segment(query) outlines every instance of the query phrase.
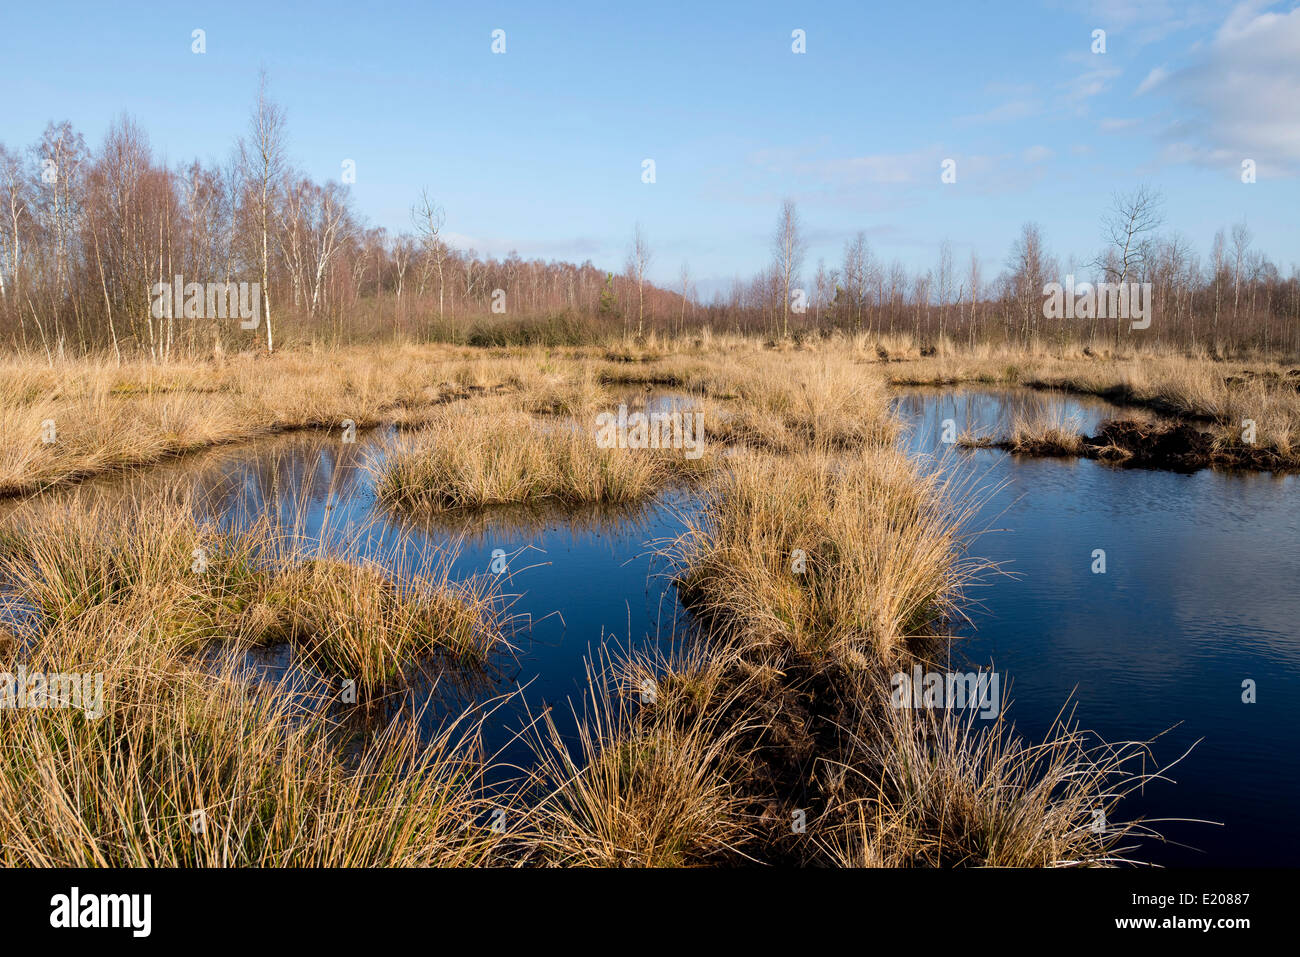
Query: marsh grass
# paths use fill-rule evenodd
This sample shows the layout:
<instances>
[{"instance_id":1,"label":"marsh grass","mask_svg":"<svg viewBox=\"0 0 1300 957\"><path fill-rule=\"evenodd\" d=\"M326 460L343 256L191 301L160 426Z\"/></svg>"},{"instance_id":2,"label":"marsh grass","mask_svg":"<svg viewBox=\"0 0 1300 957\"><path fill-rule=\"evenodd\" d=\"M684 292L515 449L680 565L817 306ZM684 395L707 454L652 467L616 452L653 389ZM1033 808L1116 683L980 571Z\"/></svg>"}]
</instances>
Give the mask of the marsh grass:
<instances>
[{"instance_id":1,"label":"marsh grass","mask_svg":"<svg viewBox=\"0 0 1300 957\"><path fill-rule=\"evenodd\" d=\"M907 337L763 342L705 332L695 340L648 339L612 352L562 328L513 330L498 324L482 349L397 347L165 367L0 364L0 494L27 491L268 430L388 423L416 428L374 460L384 501L437 513L490 505L622 507L682 480L706 483L702 511L665 550L697 626L688 649L669 657L598 655L572 737L548 708L526 729L536 762L516 788L486 790L494 761L481 750L481 726L466 716L430 736L422 710L402 711L379 728L343 719L335 679L348 675L372 695L410 682L407 664L423 659L470 667L509 645L500 599L486 584L452 582L448 567L369 561L359 552L327 552L264 520L231 530L197 519L190 501L109 504L74 497L11 514L0 532L0 572L7 595L0 655L52 670L104 673L108 697L102 719L57 709L0 713L0 860L24 866L497 864L673 866L754 862L888 866L1057 865L1121 863L1144 830L1129 822L1093 832L1094 808L1119 816L1124 796L1144 781L1142 745L1103 745L1062 720L1041 745L1025 745L1003 720L977 728L955 712L913 714L889 709L884 677L943 640L987 564L969 556L970 521L980 501L950 469L928 469L897 450L885 385L890 376L1123 389L1221 422L1262 404L1268 442L1296 433L1280 383L1167 365L1137 373L1122 359L921 347ZM610 399L607 386L672 384L705 405L709 437L738 447L694 462L677 450L599 450L585 420ZM309 668L305 690L261 682L240 663L248 646L287 640ZM39 423L58 420L62 446L40 447ZM792 812L807 811L808 834L791 831ZM483 826L500 809L507 832ZM192 570L200 546L208 569Z\"/></svg>"},{"instance_id":2,"label":"marsh grass","mask_svg":"<svg viewBox=\"0 0 1300 957\"><path fill-rule=\"evenodd\" d=\"M1285 363L1269 360L1222 362L1207 356L1155 351L1101 358L1074 354L990 352L986 350L917 361L902 372L890 372L890 381L898 385L948 385L967 382L1019 386L1100 397L1112 402L1147 410L1188 424L1210 423L1219 463L1238 467L1262 469L1300 468L1300 373ZM1255 423L1255 442L1245 442L1246 422Z\"/></svg>"},{"instance_id":3,"label":"marsh grass","mask_svg":"<svg viewBox=\"0 0 1300 957\"><path fill-rule=\"evenodd\" d=\"M292 350L265 357L246 354L206 361L51 361L40 355L12 355L0 360L0 496L26 494L110 471L145 465L200 449L290 429L338 429L346 419L363 428L384 424L416 429L450 403L475 402L486 396L516 395L518 408L549 415L582 414L607 385L661 385L732 403L730 414L711 422L718 439L787 451L826 442L849 448L873 438L889 419L870 415L875 393L887 384L945 384L979 382L1073 391L1146 407L1166 415L1214 421L1221 449L1241 445L1244 420L1257 423L1256 447L1285 462L1300 462L1300 370L1272 359L1218 361L1212 357L1151 349L1120 354L1075 346L1012 349L989 344L960 346L946 339L925 351L909 336L831 336L822 343L767 348L757 339L706 331L693 338L650 337L643 345L565 345L527 336L517 344L473 348L445 343ZM42 442L42 423L55 422L57 442ZM1250 468L1255 455L1246 449L1242 465Z\"/></svg>"},{"instance_id":4,"label":"marsh grass","mask_svg":"<svg viewBox=\"0 0 1300 957\"><path fill-rule=\"evenodd\" d=\"M631 504L591 503L575 506L546 501L479 509L456 509L424 508L404 509L400 517L405 524L431 536L439 536L468 546L481 546L501 541L503 537L537 536L560 523L577 534L597 534L614 530L633 535L644 529L655 513L657 505L653 499Z\"/></svg>"},{"instance_id":5,"label":"marsh grass","mask_svg":"<svg viewBox=\"0 0 1300 957\"><path fill-rule=\"evenodd\" d=\"M667 697L655 708L640 707L641 684L629 686L621 679L628 671L603 654L595 668L588 667L588 687L581 714L573 713L578 729L576 747L565 740L549 710L534 723L529 739L536 761L524 792L529 806L521 832L533 862L558 866L600 866L678 867L739 859L751 834L744 801L735 783L742 760L735 743L751 728L746 719L721 721L718 714L683 708Z\"/></svg>"},{"instance_id":6,"label":"marsh grass","mask_svg":"<svg viewBox=\"0 0 1300 957\"><path fill-rule=\"evenodd\" d=\"M1100 460L1112 465L1192 471L1208 467L1284 472L1300 470L1300 459L1286 443L1270 445L1247 441L1232 430L1213 425L1204 428L1191 422L1159 417L1139 409L1120 418L1103 421L1094 435L1082 434L1078 418L1050 408L1016 415L1009 435L1000 438L966 433L958 437L958 445L969 448L999 448L1018 454L1051 457L1083 457Z\"/></svg>"},{"instance_id":7,"label":"marsh grass","mask_svg":"<svg viewBox=\"0 0 1300 957\"><path fill-rule=\"evenodd\" d=\"M979 565L961 557L963 523L974 506L954 507L955 480L924 474L901 453L889 447L869 447L850 453L809 452L781 458L759 455L733 456L727 473L719 478L701 515L668 551L680 569L682 600L704 617L723 621L753 642L787 642L807 654L833 657L850 668L879 658L908 638L939 633L958 609L962 585L977 573ZM797 552L802 554L803 571L796 571Z\"/></svg>"},{"instance_id":8,"label":"marsh grass","mask_svg":"<svg viewBox=\"0 0 1300 957\"><path fill-rule=\"evenodd\" d=\"M609 404L609 395L591 365L579 365L567 374L551 374L530 389L525 403L527 411L541 415L563 416L581 419L590 418L598 408Z\"/></svg>"},{"instance_id":9,"label":"marsh grass","mask_svg":"<svg viewBox=\"0 0 1300 957\"><path fill-rule=\"evenodd\" d=\"M1118 863L1147 832L1135 822L1111 823L1102 834L1090 830L1096 808L1117 822L1122 798L1147 780L1145 745L1093 743L1070 722L1059 722L1041 745L1027 746L1001 718L991 727L975 727L973 712L943 711L914 714L889 707L888 675L940 643L963 605L963 591L993 567L966 554L977 502L950 468L925 471L891 447L876 447L848 454L822 450L792 457L734 456L697 522L671 546L683 600L707 629L700 654L657 678L668 721L721 722L749 712L760 717L732 746L742 756L733 785L750 809L750 853L764 860L799 864L855 866L1039 866ZM802 574L792 568L795 548L805 553ZM790 826L798 815L806 815L807 836Z\"/></svg>"},{"instance_id":10,"label":"marsh grass","mask_svg":"<svg viewBox=\"0 0 1300 957\"><path fill-rule=\"evenodd\" d=\"M897 423L888 415L883 384L878 378L862 376L861 371L842 356L806 355L780 363L768 359L742 374L733 371L724 392L732 398L725 414L711 416L711 434L722 441L738 443L782 455L810 448L854 449L891 442L897 432Z\"/></svg>"},{"instance_id":11,"label":"marsh grass","mask_svg":"<svg viewBox=\"0 0 1300 957\"><path fill-rule=\"evenodd\" d=\"M1062 712L1039 744L1027 743L1008 722L1004 708L993 722L981 720L974 711L881 709L845 737L843 755L829 759L839 773L840 786L818 829L817 842L829 862L839 866L980 866L1053 867L1137 863L1132 856L1142 841L1160 838L1149 826L1123 817L1123 799L1155 780L1166 779L1146 742L1108 743L1081 729L1071 716Z\"/></svg>"},{"instance_id":12,"label":"marsh grass","mask_svg":"<svg viewBox=\"0 0 1300 957\"><path fill-rule=\"evenodd\" d=\"M259 683L229 658L216 672L118 665L108 672L106 713L94 720L75 710L33 709L0 714L0 858L6 866L78 867L273 866L452 866L486 863L503 836L483 825L493 806L482 785L485 766L474 723L462 718L432 735L419 730L418 715L403 715L344 753L330 708L336 696L320 683L307 693Z\"/></svg>"},{"instance_id":13,"label":"marsh grass","mask_svg":"<svg viewBox=\"0 0 1300 957\"><path fill-rule=\"evenodd\" d=\"M394 574L372 562L356 563L326 557L290 564L274 578L262 601L270 608L269 629L257 637L262 641L281 636L321 673L352 677L363 690L379 689L398 678L404 668L415 661L441 657L460 667L482 665L491 654L511 650L504 626L498 620L497 603L485 578L463 583L451 581L444 568L430 574Z\"/></svg>"},{"instance_id":14,"label":"marsh grass","mask_svg":"<svg viewBox=\"0 0 1300 957\"><path fill-rule=\"evenodd\" d=\"M246 527L225 527L197 517L195 503L184 497L149 497L110 506L87 493L33 507L14 522L14 542L0 553L0 578L8 592L7 602L35 610L32 627L39 634L89 617L101 621L125 617L148 623L149 652L164 657L197 652L212 643L232 643L240 647L289 641L296 654L327 676L350 678L367 694L398 680L404 666L436 655L460 667L481 664L493 655L510 652L508 606L486 577L455 581L450 574L455 552L436 553L412 560L400 542L389 549L390 568L351 549L326 556L297 529L282 529L263 516ZM107 644L127 644L107 632L99 637Z\"/></svg>"},{"instance_id":15,"label":"marsh grass","mask_svg":"<svg viewBox=\"0 0 1300 957\"><path fill-rule=\"evenodd\" d=\"M1082 419L1079 415L1066 412L1062 405L1050 403L1033 411L1017 415L1013 420L1010 439L1012 451L1033 452L1037 454L1070 455L1078 454L1083 443L1080 433Z\"/></svg>"},{"instance_id":16,"label":"marsh grass","mask_svg":"<svg viewBox=\"0 0 1300 957\"><path fill-rule=\"evenodd\" d=\"M1060 403L1050 402L1030 409L1017 411L1013 418L1009 434L1005 439L964 433L958 437L958 444L964 447L976 448L999 447L1016 453L1043 456L1072 456L1084 454L1084 436L1080 433L1082 418L1076 413L1068 413Z\"/></svg>"},{"instance_id":17,"label":"marsh grass","mask_svg":"<svg viewBox=\"0 0 1300 957\"><path fill-rule=\"evenodd\" d=\"M452 582L441 567L422 575L395 574L372 564L309 554L298 539L263 522L225 530L197 518L190 500L149 497L110 505L83 489L54 501L29 503L9 520L0 565L6 620L17 623L0 644L0 670L100 676L103 698L96 717L89 708L6 708L0 712L0 862L7 866L446 866L487 863L505 836L486 825L495 805L484 781L496 772L481 746L482 703L460 716L434 720L432 695L378 725L347 720L358 710L339 695L338 677L353 677L362 696L388 689L426 656L457 666L476 663L506 647L499 599L485 584ZM245 661L249 643L286 638L309 668L275 683ZM207 567L196 570L194 548L205 549Z\"/></svg>"},{"instance_id":18,"label":"marsh grass","mask_svg":"<svg viewBox=\"0 0 1300 957\"><path fill-rule=\"evenodd\" d=\"M161 365L140 361L119 364L97 359L51 363L29 356L0 359L0 495L26 494L107 472L154 463L195 450L275 432L309 429L337 430L348 419L362 429L382 424L418 426L432 411L452 401L492 391L519 392L534 388L541 378L538 356L497 357L450 346L386 346L363 349L286 352L270 357L241 356L218 362L185 361ZM43 422L54 421L56 442L43 442Z\"/></svg>"},{"instance_id":19,"label":"marsh grass","mask_svg":"<svg viewBox=\"0 0 1300 957\"><path fill-rule=\"evenodd\" d=\"M265 577L258 555L264 542L256 533L237 535L199 524L183 502L130 501L122 508L112 508L89 493L55 501L38 503L9 516L10 540L0 554L0 579L9 597L35 609L39 627L71 622L112 609L124 615L129 609L142 611L151 625L150 642L169 653L191 650L216 637L244 608ZM193 571L201 547L210 562L202 577Z\"/></svg>"},{"instance_id":20,"label":"marsh grass","mask_svg":"<svg viewBox=\"0 0 1300 957\"><path fill-rule=\"evenodd\" d=\"M626 449L598 447L594 433L594 422L539 422L524 413L489 410L464 414L446 413L405 442L389 447L375 464L378 493L385 502L401 507L451 509L547 502L562 505L639 503L674 481L705 477L715 462L707 449L699 459L687 458L682 449Z\"/></svg>"}]
</instances>

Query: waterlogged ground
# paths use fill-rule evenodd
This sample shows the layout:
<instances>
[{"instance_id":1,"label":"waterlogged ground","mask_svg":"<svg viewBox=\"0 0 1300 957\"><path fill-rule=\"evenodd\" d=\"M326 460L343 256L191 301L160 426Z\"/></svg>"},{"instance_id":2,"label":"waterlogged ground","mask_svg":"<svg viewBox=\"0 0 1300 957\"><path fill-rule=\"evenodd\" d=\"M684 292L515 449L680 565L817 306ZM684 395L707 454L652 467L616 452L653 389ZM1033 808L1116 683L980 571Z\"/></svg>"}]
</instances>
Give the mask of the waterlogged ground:
<instances>
[{"instance_id":1,"label":"waterlogged ground","mask_svg":"<svg viewBox=\"0 0 1300 957\"><path fill-rule=\"evenodd\" d=\"M1156 782L1128 803L1128 814L1153 818L1200 818L1217 824L1163 823L1157 828L1181 844L1149 844L1136 856L1165 865L1292 865L1300 842L1300 770L1295 762L1300 728L1300 478L1204 470L1192 475L1114 468L1090 460L1021 458L993 450L958 450L942 442L945 420L953 419L957 433L1006 434L1015 415L1057 406L1085 433L1121 411L1103 401L1016 390L919 390L900 392L895 405L908 427L902 441L910 452L975 480L968 493L982 497L973 552L1001 563L1005 571L977 590L952 651L954 668L996 667L1019 731L1040 739L1071 695L1079 722L1111 740L1159 738L1156 758L1171 761L1200 739L1194 751L1169 774L1177 784ZM486 702L523 684L529 710L512 698L484 723L487 747L508 762L528 764L528 751L514 735L549 704L564 728L587 683L584 660L606 645L668 648L683 635L685 618L652 545L678 535L697 501L685 491L669 492L639 509L499 510L416 522L377 503L367 462L382 456L391 434L371 431L344 445L339 434L305 433L270 438L192 456L132 477L91 482L106 494L138 494L151 488L190 486L223 522L242 523L268 511L307 536L390 562L421 553L452 553L455 578L494 574L494 552L506 555L501 589L513 597L518 655L500 657L487 675L437 676L431 725L470 702ZM271 675L295 674L287 648L256 651L250 658ZM628 401L631 408L670 408L673 397L644 395ZM417 678L408 698L424 700L436 677ZM1242 681L1257 683L1257 704L1242 703ZM1106 573L1093 574L1096 549L1105 550Z\"/></svg>"},{"instance_id":2,"label":"waterlogged ground","mask_svg":"<svg viewBox=\"0 0 1300 957\"><path fill-rule=\"evenodd\" d=\"M518 732L550 705L562 732L573 728L570 700L580 709L587 682L586 658L595 658L602 644L619 649L657 645L665 654L681 639L683 615L655 547L678 535L693 499L684 491L670 491L637 508L594 507L560 510L512 507L417 518L390 509L378 501L370 465L381 462L395 435L388 429L357 433L354 443L344 444L341 433L303 432L265 438L186 457L129 477L105 477L86 484L80 491L135 497L178 487L189 488L205 513L228 527L246 526L266 514L290 534L331 551L372 559L389 568L419 567L422 559L450 561L453 579L487 576L496 582L511 620L513 653L495 656L485 673L414 672L407 695L394 694L380 706L389 709L432 702L425 719L431 730L472 703L483 706L485 746L505 764L527 764L529 753ZM302 681L287 645L249 651L248 661L273 680ZM656 400L650 409L671 407L669 400ZM501 700L522 685L526 693Z\"/></svg>"},{"instance_id":3,"label":"waterlogged ground","mask_svg":"<svg viewBox=\"0 0 1300 957\"><path fill-rule=\"evenodd\" d=\"M1162 823L1160 831L1197 850L1169 845L1148 846L1144 858L1166 865L1293 865L1300 842L1300 765L1300 502L1300 478L1205 470L1193 474L1114 468L1088 460L1027 458L985 450L949 452L948 466L975 472L985 490L1004 485L982 505L976 527L996 529L980 536L973 548L1017 577L997 577L979 591L955 653L1011 679L1012 717L1029 737L1041 737L1072 692L1081 724L1111 739L1146 739L1172 728L1155 746L1157 759L1173 760L1200 738L1200 744L1170 775L1177 784L1153 783L1129 810L1152 818L1200 818L1223 825ZM904 443L914 453L943 455L943 420L1003 435L1016 411L1051 401L1078 415L1085 432L1117 411L1103 402L1025 392L916 390L900 394L895 406L911 427ZM1242 703L1242 682L1256 682L1257 704ZM1105 550L1106 574L1093 574L1095 549Z\"/></svg>"}]
</instances>

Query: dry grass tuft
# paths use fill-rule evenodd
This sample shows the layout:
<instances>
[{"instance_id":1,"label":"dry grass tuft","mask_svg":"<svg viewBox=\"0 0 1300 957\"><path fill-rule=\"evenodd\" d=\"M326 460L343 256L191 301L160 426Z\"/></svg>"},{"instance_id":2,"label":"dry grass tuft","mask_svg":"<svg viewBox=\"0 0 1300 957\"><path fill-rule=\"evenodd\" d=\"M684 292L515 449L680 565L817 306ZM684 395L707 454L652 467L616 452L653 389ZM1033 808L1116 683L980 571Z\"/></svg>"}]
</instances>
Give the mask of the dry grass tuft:
<instances>
[{"instance_id":1,"label":"dry grass tuft","mask_svg":"<svg viewBox=\"0 0 1300 957\"><path fill-rule=\"evenodd\" d=\"M394 571L354 554L322 559L301 536L262 520L237 531L196 519L192 504L182 499L136 500L114 507L82 495L39 506L13 521L14 541L0 553L0 578L9 590L7 604L32 613L29 629L36 635L60 634L59 628L95 620L100 629L72 629L101 643L96 653L137 653L157 662L201 650L212 643L263 644L290 641L298 655L326 675L352 678L364 692L377 691L398 678L404 666L435 655L458 664L476 664L509 649L502 603L486 577L459 583L451 578L451 554L435 555L416 563L400 560L401 544L393 548ZM139 622L147 646L136 650L108 624L123 619Z\"/></svg>"},{"instance_id":2,"label":"dry grass tuft","mask_svg":"<svg viewBox=\"0 0 1300 957\"><path fill-rule=\"evenodd\" d=\"M586 707L579 719L576 757L549 712L543 715L530 740L537 761L525 791L531 797L524 840L535 863L562 866L618 866L677 867L736 859L751 836L742 798L734 784L741 761L735 744L751 727L742 720L723 722L707 712L691 712L670 698L660 699L654 707L644 709L633 702L644 686L629 686L619 680L620 669L607 661L600 672L590 672Z\"/></svg>"},{"instance_id":3,"label":"dry grass tuft","mask_svg":"<svg viewBox=\"0 0 1300 957\"><path fill-rule=\"evenodd\" d=\"M974 711L884 709L846 739L844 757L839 759L842 787L820 823L818 841L830 862L840 866L979 866L1050 867L1128 863L1139 839L1159 838L1151 829L1121 816L1122 799L1160 776L1147 744L1132 742L1109 744L1080 729L1074 721L1061 716L1038 745L1024 742L1001 714L990 723L979 719Z\"/></svg>"},{"instance_id":4,"label":"dry grass tuft","mask_svg":"<svg viewBox=\"0 0 1300 957\"><path fill-rule=\"evenodd\" d=\"M706 618L722 620L752 641L788 643L804 653L833 657L849 668L889 653L908 637L939 633L957 609L962 585L978 568L960 557L961 527L971 508L953 508L953 486L934 475L924 476L901 452L883 446L840 455L810 452L779 459L761 455L736 455L712 492L703 517L673 546L685 601Z\"/></svg>"},{"instance_id":5,"label":"dry grass tuft","mask_svg":"<svg viewBox=\"0 0 1300 957\"><path fill-rule=\"evenodd\" d=\"M420 733L418 716L403 715L361 743L346 760L336 722L329 715L333 697L322 685L306 691L260 684L229 660L214 673L190 670L155 671L121 662L105 671L105 714L94 720L77 710L35 709L4 713L0 748L0 860L6 866L79 867L274 866L458 866L488 863L503 837L483 824L492 807L482 784L485 769L474 726L454 723L432 737Z\"/></svg>"},{"instance_id":6,"label":"dry grass tuft","mask_svg":"<svg viewBox=\"0 0 1300 957\"><path fill-rule=\"evenodd\" d=\"M520 412L485 410L467 414L445 413L406 443L390 448L376 465L379 493L384 500L397 506L447 509L548 502L566 505L599 503L628 504L642 501L674 480L702 477L713 467L714 459L707 449L699 459L687 458L682 449L636 449L600 448L596 442L593 423L539 422Z\"/></svg>"}]
</instances>

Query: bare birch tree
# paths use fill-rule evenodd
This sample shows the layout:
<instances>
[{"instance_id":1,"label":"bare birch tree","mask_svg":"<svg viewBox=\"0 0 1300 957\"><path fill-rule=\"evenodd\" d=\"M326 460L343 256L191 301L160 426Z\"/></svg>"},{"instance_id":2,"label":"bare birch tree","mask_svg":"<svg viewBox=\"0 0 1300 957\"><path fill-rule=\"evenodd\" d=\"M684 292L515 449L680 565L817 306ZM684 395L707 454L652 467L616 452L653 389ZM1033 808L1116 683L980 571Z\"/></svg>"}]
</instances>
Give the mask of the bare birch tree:
<instances>
[{"instance_id":1,"label":"bare birch tree","mask_svg":"<svg viewBox=\"0 0 1300 957\"><path fill-rule=\"evenodd\" d=\"M1148 247L1144 241L1162 222L1160 193L1143 184L1130 195L1115 194L1109 211L1103 220L1103 235L1108 245L1102 257L1094 261L1094 265L1101 266L1108 280L1122 285L1133 280L1132 276L1143 268ZM1119 342L1125 320L1116 319L1116 342Z\"/></svg>"},{"instance_id":2,"label":"bare birch tree","mask_svg":"<svg viewBox=\"0 0 1300 957\"><path fill-rule=\"evenodd\" d=\"M411 211L411 217L420 240L424 273L436 272L439 280L439 318L444 316L444 294L445 290L444 267L447 256L447 247L440 235L445 223L445 211L430 198L426 188ZM422 276L421 283L421 291L425 283Z\"/></svg>"},{"instance_id":3,"label":"bare birch tree","mask_svg":"<svg viewBox=\"0 0 1300 957\"><path fill-rule=\"evenodd\" d=\"M637 337L641 338L644 334L645 302L645 285L646 273L653 257L641 225L636 223L633 239L628 251L627 268L629 277L636 284L638 299L638 330Z\"/></svg>"},{"instance_id":4,"label":"bare birch tree","mask_svg":"<svg viewBox=\"0 0 1300 957\"><path fill-rule=\"evenodd\" d=\"M285 171L285 117L282 108L268 99L266 71L260 73L257 99L250 122L249 139L240 139L239 150L241 170L246 183L252 194L255 225L260 232L261 298L266 328L267 354L274 352L271 300L269 286L269 239L276 190Z\"/></svg>"},{"instance_id":5,"label":"bare birch tree","mask_svg":"<svg viewBox=\"0 0 1300 957\"><path fill-rule=\"evenodd\" d=\"M782 286L784 297L782 309L782 336L787 336L791 286L801 268L806 248L801 232L800 220L794 201L787 198L783 203L773 243L776 271Z\"/></svg>"}]
</instances>

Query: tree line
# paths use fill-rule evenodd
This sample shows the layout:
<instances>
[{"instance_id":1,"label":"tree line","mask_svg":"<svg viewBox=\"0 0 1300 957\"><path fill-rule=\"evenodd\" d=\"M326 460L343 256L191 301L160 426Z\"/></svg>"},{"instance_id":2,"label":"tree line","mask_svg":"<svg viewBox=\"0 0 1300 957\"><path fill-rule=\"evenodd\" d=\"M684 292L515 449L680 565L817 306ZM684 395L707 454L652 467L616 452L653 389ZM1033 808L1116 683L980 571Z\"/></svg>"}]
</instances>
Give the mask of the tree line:
<instances>
[{"instance_id":1,"label":"tree line","mask_svg":"<svg viewBox=\"0 0 1300 957\"><path fill-rule=\"evenodd\" d=\"M950 241L941 241L935 266L909 272L897 258L887 262L861 230L845 242L838 265L819 260L814 270L805 271L805 245L797 210L789 199L782 206L772 241L772 264L751 279L735 281L728 296L718 298L707 313L712 323L756 325L773 336L835 328L872 335L908 333L930 343L941 338L970 344L991 341L1030 345L1085 341L1146 342L1212 350L1249 348L1300 354L1300 267L1293 263L1286 278L1264 253L1254 248L1252 232L1245 220L1215 233L1207 260L1200 259L1189 239L1176 232L1164 232L1160 193L1143 185L1129 194L1116 194L1102 218L1098 252L1085 262L1061 261L1048 250L1041 225L1024 223L1003 264L985 264L974 250L959 262ZM1046 317L1044 288L1069 276L1077 287L1085 283L1151 284L1152 320L1148 329L1134 330L1127 319Z\"/></svg>"},{"instance_id":2,"label":"tree line","mask_svg":"<svg viewBox=\"0 0 1300 957\"><path fill-rule=\"evenodd\" d=\"M156 360L255 347L271 351L287 342L343 343L385 337L473 342L483 327L564 318L578 335L641 337L653 331L679 334L704 326L783 338L840 330L871 335L909 333L924 341L1025 343L1130 338L1211 349L1249 347L1300 352L1300 270L1293 264L1287 277L1258 249L1244 221L1216 234L1204 261L1181 234L1162 231L1160 195L1145 187L1115 200L1103 219L1098 254L1086 263L1061 263L1048 251L1041 227L1026 223L1002 264L984 264L974 252L959 262L951 242L941 242L934 267L910 271L872 246L864 230L846 241L840 263L807 265L803 226L794 201L783 202L773 236L771 265L703 303L685 262L675 283L649 281L654 258L650 240L637 224L622 268L616 273L585 263L484 257L444 238L445 212L426 189L411 206L409 229L394 233L364 221L343 181L316 182L289 161L285 112L268 97L264 75L245 131L224 161L170 166L156 158L145 131L129 116L115 119L97 151L67 122L49 124L38 142L23 150L0 145L0 342L50 356L108 351L116 355L145 353ZM1108 319L1046 319L1042 288L1068 273L1083 281L1152 283L1154 314L1150 328L1137 332ZM263 315L255 333L209 314L196 318L150 308L150 288L179 276L187 283L257 282Z\"/></svg>"},{"instance_id":3,"label":"tree line","mask_svg":"<svg viewBox=\"0 0 1300 957\"><path fill-rule=\"evenodd\" d=\"M157 159L144 130L129 116L115 119L97 151L68 122L50 123L37 143L22 151L0 143L0 338L6 345L55 355L108 350L118 355L143 352L160 361L182 354L251 347L273 350L286 341L358 341L379 336L463 339L470 320L503 313L508 318L565 314L626 323L637 301L643 315L668 315L678 296L643 282L599 270L592 264L522 259L515 251L500 259L453 247L443 236L444 212L426 190L411 207L410 229L395 233L367 224L355 208L349 187L340 181L315 182L287 159L285 114L266 94L264 77L246 129L225 161L168 166ZM150 289L178 276L186 283L257 282L263 314L255 335L213 316L196 319L150 309Z\"/></svg>"}]
</instances>

